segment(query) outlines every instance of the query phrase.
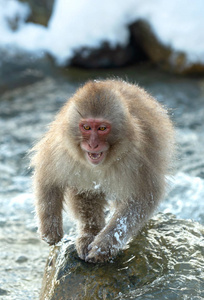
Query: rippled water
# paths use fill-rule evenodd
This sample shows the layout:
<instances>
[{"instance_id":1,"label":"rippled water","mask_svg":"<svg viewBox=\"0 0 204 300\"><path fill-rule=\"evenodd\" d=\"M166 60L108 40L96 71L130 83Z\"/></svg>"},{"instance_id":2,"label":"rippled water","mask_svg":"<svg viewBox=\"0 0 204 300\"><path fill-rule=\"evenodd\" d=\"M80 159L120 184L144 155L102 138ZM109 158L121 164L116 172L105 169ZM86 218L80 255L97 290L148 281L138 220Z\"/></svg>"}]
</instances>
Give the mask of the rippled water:
<instances>
[{"instance_id":1,"label":"rippled water","mask_svg":"<svg viewBox=\"0 0 204 300\"><path fill-rule=\"evenodd\" d=\"M61 80L56 81L51 78L46 78L30 86L9 91L0 96L0 222L0 245L1 249L0 280L0 297L7 299L37 299L41 283L45 262L49 251L48 246L40 241L36 232L36 223L34 215L33 198L31 188L31 171L27 169L28 161L26 153L33 143L45 130L47 125L65 101L75 90L77 85L91 77L102 77L108 75L102 71L98 73L73 70L72 74L68 73L59 75ZM130 79L136 81L148 89L160 101L173 109L172 114L177 126L177 133L179 145L176 173L171 185L171 190L165 201L161 204L159 210L176 214L180 218L192 219L204 225L204 158L203 154L204 138L204 110L203 106L204 100L204 81L200 79L179 78L149 70L139 70L137 74L134 68L126 70L118 70L116 75L123 76L128 75ZM162 276L155 283L155 289L158 289L158 295L161 288L166 289ZM65 227L68 232L70 223L66 220ZM175 276L175 287L177 282L177 277ZM149 289L147 284L143 289ZM189 276L189 289L191 281ZM196 273L194 277L196 282Z\"/></svg>"}]
</instances>

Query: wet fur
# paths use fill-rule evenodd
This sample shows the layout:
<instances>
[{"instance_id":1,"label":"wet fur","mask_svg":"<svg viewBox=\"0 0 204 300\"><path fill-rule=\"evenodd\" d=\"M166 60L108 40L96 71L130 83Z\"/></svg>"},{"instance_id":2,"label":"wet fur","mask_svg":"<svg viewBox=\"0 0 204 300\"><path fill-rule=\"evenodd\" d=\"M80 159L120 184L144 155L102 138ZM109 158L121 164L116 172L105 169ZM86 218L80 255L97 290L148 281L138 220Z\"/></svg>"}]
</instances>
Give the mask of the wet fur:
<instances>
[{"instance_id":1,"label":"wet fur","mask_svg":"<svg viewBox=\"0 0 204 300\"><path fill-rule=\"evenodd\" d=\"M67 102L50 127L50 129L43 139L32 149L34 153L31 164L34 168L34 188L36 196L36 210L40 223L39 228L42 238L50 244L56 244L63 236L61 211L64 201L78 223L79 235L76 245L79 256L89 262L103 262L116 255L119 249L123 247L130 237L136 234L148 219L164 195L166 184L166 176L170 168L174 150L174 129L166 111L161 105L142 89L135 85L119 80L91 81L77 91L75 95ZM109 120L112 124L112 129L107 141L111 147L104 162L97 166L92 166L88 163L80 146L81 136L78 125L81 118L95 117ZM107 200L112 201L116 208L111 220L105 225L104 211L107 204Z\"/></svg>"}]
</instances>

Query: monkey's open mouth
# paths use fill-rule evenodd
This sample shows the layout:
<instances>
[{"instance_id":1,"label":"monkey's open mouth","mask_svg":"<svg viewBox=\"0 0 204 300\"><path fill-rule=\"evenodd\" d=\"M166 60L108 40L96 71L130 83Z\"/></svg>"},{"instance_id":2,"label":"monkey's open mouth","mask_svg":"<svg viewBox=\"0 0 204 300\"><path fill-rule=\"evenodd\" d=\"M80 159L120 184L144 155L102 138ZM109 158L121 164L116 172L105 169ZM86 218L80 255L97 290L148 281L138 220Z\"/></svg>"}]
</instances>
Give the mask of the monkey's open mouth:
<instances>
[{"instance_id":1,"label":"monkey's open mouth","mask_svg":"<svg viewBox=\"0 0 204 300\"><path fill-rule=\"evenodd\" d=\"M87 156L89 161L93 164L98 164L103 160L104 156L104 152L95 153L87 152Z\"/></svg>"},{"instance_id":2,"label":"monkey's open mouth","mask_svg":"<svg viewBox=\"0 0 204 300\"><path fill-rule=\"evenodd\" d=\"M89 157L94 160L95 160L99 159L102 155L103 153L102 152L98 153L92 153L88 152Z\"/></svg>"}]
</instances>

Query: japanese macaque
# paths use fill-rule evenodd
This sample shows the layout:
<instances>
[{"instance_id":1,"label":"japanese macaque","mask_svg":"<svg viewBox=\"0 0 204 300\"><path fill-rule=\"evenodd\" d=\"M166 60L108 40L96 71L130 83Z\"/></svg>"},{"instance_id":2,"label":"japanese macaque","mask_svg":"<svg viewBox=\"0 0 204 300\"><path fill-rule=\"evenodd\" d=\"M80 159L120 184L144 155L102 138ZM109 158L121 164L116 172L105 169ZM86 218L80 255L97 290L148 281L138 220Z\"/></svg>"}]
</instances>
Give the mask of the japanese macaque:
<instances>
[{"instance_id":1,"label":"japanese macaque","mask_svg":"<svg viewBox=\"0 0 204 300\"><path fill-rule=\"evenodd\" d=\"M36 210L39 221L39 231L43 240L52 245L60 241L63 237L62 218L62 210L65 203L74 217L78 225L79 234L75 244L79 257L87 262L104 262L115 256L126 244L131 237L137 234L156 208L165 191L166 179L172 158L174 143L174 129L166 111L158 102L140 87L125 82L121 80L106 80L102 81L89 81L73 95L58 114L43 139L33 148L34 153L31 164L35 168L34 177L34 187L36 199ZM106 223L105 219L105 208L110 204L114 212Z\"/></svg>"}]
</instances>

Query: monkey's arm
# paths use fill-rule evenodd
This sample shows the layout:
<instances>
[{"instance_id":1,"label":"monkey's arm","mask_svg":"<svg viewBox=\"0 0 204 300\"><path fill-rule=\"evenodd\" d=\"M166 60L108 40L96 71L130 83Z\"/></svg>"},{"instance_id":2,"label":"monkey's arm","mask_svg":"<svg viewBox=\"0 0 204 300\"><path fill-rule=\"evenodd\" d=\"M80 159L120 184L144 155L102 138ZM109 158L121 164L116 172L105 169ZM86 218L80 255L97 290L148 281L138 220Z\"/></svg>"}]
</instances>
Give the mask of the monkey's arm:
<instances>
[{"instance_id":1,"label":"monkey's arm","mask_svg":"<svg viewBox=\"0 0 204 300\"><path fill-rule=\"evenodd\" d=\"M38 184L36 195L36 212L38 217L39 225L39 231L42 239L46 241L47 243L51 245L55 244L60 241L63 236L62 221L63 192L57 187L51 186L47 186Z\"/></svg>"},{"instance_id":2,"label":"monkey's arm","mask_svg":"<svg viewBox=\"0 0 204 300\"><path fill-rule=\"evenodd\" d=\"M123 248L132 235L137 234L139 230L144 224L148 218L151 212L150 207L147 207L141 203L137 203L136 201L130 200L119 206L112 218L106 226L95 238L88 248L89 252L85 260L88 262L93 262L93 263L106 261L115 256L121 248Z\"/></svg>"}]
</instances>

